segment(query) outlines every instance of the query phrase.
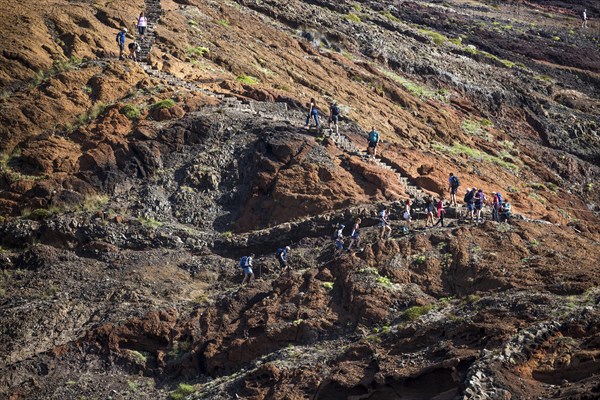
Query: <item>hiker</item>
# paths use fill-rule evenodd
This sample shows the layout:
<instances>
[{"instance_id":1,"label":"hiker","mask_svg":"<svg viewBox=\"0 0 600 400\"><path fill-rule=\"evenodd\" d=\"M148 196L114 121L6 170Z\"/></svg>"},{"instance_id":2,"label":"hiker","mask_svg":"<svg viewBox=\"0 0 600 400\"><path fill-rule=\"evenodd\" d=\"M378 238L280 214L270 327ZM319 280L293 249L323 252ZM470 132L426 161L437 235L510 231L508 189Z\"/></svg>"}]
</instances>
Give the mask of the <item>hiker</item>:
<instances>
[{"instance_id":1,"label":"hiker","mask_svg":"<svg viewBox=\"0 0 600 400\"><path fill-rule=\"evenodd\" d=\"M333 134L332 123L335 128L335 132L337 137L339 134L339 130L338 126L339 120L340 110L336 102L332 102L330 106L329 125L330 134Z\"/></svg>"},{"instance_id":2,"label":"hiker","mask_svg":"<svg viewBox=\"0 0 600 400\"><path fill-rule=\"evenodd\" d=\"M289 267L287 264L287 258L288 254L291 250L289 246L287 246L283 248L278 248L275 255L276 258L279 263L279 267L281 271L289 269Z\"/></svg>"},{"instance_id":3,"label":"hiker","mask_svg":"<svg viewBox=\"0 0 600 400\"><path fill-rule=\"evenodd\" d=\"M492 194L493 202L492 215L492 219L497 222L500 222L500 209L502 205L503 201L502 197L500 193L501 192L493 192Z\"/></svg>"},{"instance_id":4,"label":"hiker","mask_svg":"<svg viewBox=\"0 0 600 400\"><path fill-rule=\"evenodd\" d=\"M425 227L427 228L430 222L432 227L434 226L433 215L434 203L434 199L430 196L429 195L425 201L425 203L424 207L426 214L426 220Z\"/></svg>"},{"instance_id":5,"label":"hiker","mask_svg":"<svg viewBox=\"0 0 600 400\"><path fill-rule=\"evenodd\" d=\"M142 41L144 40L144 36L147 28L147 17L146 17L144 12L142 11L139 16L137 22L138 32L140 36Z\"/></svg>"},{"instance_id":6,"label":"hiker","mask_svg":"<svg viewBox=\"0 0 600 400\"><path fill-rule=\"evenodd\" d=\"M334 234L335 246L335 250L334 255L336 256L340 254L343 250L343 230L346 226L344 224L340 224L339 227Z\"/></svg>"},{"instance_id":7,"label":"hiker","mask_svg":"<svg viewBox=\"0 0 600 400\"><path fill-rule=\"evenodd\" d=\"M411 225L412 220L411 215L411 208L412 204L410 199L407 199L405 206L405 209L403 214L403 218L406 222L406 224L407 230Z\"/></svg>"},{"instance_id":8,"label":"hiker","mask_svg":"<svg viewBox=\"0 0 600 400\"><path fill-rule=\"evenodd\" d=\"M252 261L255 256L253 252L250 256L244 256L240 258L239 265L242 269L243 267L244 277L241 283L242 287L245 283L250 283L254 276L252 269Z\"/></svg>"},{"instance_id":9,"label":"hiker","mask_svg":"<svg viewBox=\"0 0 600 400\"><path fill-rule=\"evenodd\" d=\"M317 131L319 128L319 122L318 111L316 106L316 102L314 98L311 98L309 108L309 113L306 119L306 121L305 128L309 128L309 125L311 117L313 117L315 122L316 127Z\"/></svg>"},{"instance_id":10,"label":"hiker","mask_svg":"<svg viewBox=\"0 0 600 400\"><path fill-rule=\"evenodd\" d=\"M125 39L126 39L127 28L122 28L120 32L116 35L116 41L119 46L119 60L124 60Z\"/></svg>"},{"instance_id":11,"label":"hiker","mask_svg":"<svg viewBox=\"0 0 600 400\"><path fill-rule=\"evenodd\" d=\"M499 210L499 222L503 222L510 223L510 219L512 215L510 203L508 201L504 201L501 205L500 209Z\"/></svg>"},{"instance_id":12,"label":"hiker","mask_svg":"<svg viewBox=\"0 0 600 400\"><path fill-rule=\"evenodd\" d=\"M585 8L582 14L582 28L587 28L587 22L588 20L587 15L587 11Z\"/></svg>"},{"instance_id":13,"label":"hiker","mask_svg":"<svg viewBox=\"0 0 600 400\"><path fill-rule=\"evenodd\" d=\"M371 128L373 129L369 132L368 137L368 144L367 153L373 158L377 157L376 156L376 148L379 141L379 133L376 131L374 127Z\"/></svg>"},{"instance_id":14,"label":"hiker","mask_svg":"<svg viewBox=\"0 0 600 400\"><path fill-rule=\"evenodd\" d=\"M485 202L485 196L482 189L481 190L480 188L474 196L474 204L476 213L476 217L477 223L481 223L482 221L482 209Z\"/></svg>"},{"instance_id":15,"label":"hiker","mask_svg":"<svg viewBox=\"0 0 600 400\"><path fill-rule=\"evenodd\" d=\"M132 60L137 61L139 61L137 59L139 51L141 51L141 48L137 41L133 40L135 41L129 43L128 48L130 53L129 56Z\"/></svg>"},{"instance_id":16,"label":"hiker","mask_svg":"<svg viewBox=\"0 0 600 400\"><path fill-rule=\"evenodd\" d=\"M456 194L460 185L460 181L458 177L452 173L450 173L449 176L449 184L450 198L451 206L457 207L456 196Z\"/></svg>"},{"instance_id":17,"label":"hiker","mask_svg":"<svg viewBox=\"0 0 600 400\"><path fill-rule=\"evenodd\" d=\"M353 229L351 233L351 240L347 248L347 251L351 251L350 250L354 244L358 249L360 246L360 227L361 219L357 218L353 227Z\"/></svg>"},{"instance_id":18,"label":"hiker","mask_svg":"<svg viewBox=\"0 0 600 400\"><path fill-rule=\"evenodd\" d=\"M389 212L385 207L379 214L380 239L384 239L384 238L387 231L387 235L388 239L391 235L392 230L390 226L389 217Z\"/></svg>"},{"instance_id":19,"label":"hiker","mask_svg":"<svg viewBox=\"0 0 600 400\"><path fill-rule=\"evenodd\" d=\"M443 196L442 196L436 204L437 216L439 218L437 222L436 222L434 226L436 226L440 223L443 228L444 226L444 218L446 211L445 212L443 201L444 201Z\"/></svg>"},{"instance_id":20,"label":"hiker","mask_svg":"<svg viewBox=\"0 0 600 400\"><path fill-rule=\"evenodd\" d=\"M467 207L468 213L469 218L470 216L470 220L471 224L473 222L474 212L474 197L477 190L476 188L467 188L466 193L463 199Z\"/></svg>"}]
</instances>

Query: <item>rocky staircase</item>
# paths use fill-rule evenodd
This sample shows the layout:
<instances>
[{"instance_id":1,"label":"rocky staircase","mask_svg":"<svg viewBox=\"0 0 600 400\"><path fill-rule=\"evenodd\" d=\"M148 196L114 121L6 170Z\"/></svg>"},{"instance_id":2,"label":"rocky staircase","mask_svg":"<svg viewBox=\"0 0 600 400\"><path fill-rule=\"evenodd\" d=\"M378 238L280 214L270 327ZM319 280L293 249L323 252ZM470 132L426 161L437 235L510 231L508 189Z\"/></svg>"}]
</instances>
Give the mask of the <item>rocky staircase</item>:
<instances>
[{"instance_id":1,"label":"rocky staircase","mask_svg":"<svg viewBox=\"0 0 600 400\"><path fill-rule=\"evenodd\" d=\"M386 170L390 170L394 172L399 180L405 186L405 193L415 200L421 200L426 196L422 189L410 182L409 178L404 176L396 169L381 159L374 156L372 159L376 166ZM354 155L358 155L366 160L370 157L365 150L359 148L346 136L342 134L332 134L331 137L336 145L345 152Z\"/></svg>"},{"instance_id":2,"label":"rocky staircase","mask_svg":"<svg viewBox=\"0 0 600 400\"><path fill-rule=\"evenodd\" d=\"M145 0L145 7L146 5L145 13L148 23L145 36L143 41L138 35L137 40L140 45L141 49L138 55L138 59L142 61L147 61L152 47L155 41L155 29L163 13L160 0Z\"/></svg>"}]
</instances>

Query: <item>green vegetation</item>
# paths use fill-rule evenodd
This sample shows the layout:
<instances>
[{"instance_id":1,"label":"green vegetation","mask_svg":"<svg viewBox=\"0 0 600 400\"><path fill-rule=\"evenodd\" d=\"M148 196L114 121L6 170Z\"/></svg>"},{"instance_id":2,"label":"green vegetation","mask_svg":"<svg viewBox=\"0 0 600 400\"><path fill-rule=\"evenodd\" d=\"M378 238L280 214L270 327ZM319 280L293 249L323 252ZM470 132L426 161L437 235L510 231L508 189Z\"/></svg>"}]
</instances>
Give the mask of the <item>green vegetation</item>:
<instances>
[{"instance_id":1,"label":"green vegetation","mask_svg":"<svg viewBox=\"0 0 600 400\"><path fill-rule=\"evenodd\" d=\"M441 45L446 42L448 38L441 34L437 32L425 29L419 29L419 33L420 32L430 37L435 44L437 45Z\"/></svg>"},{"instance_id":2,"label":"green vegetation","mask_svg":"<svg viewBox=\"0 0 600 400\"><path fill-rule=\"evenodd\" d=\"M465 299L466 302L470 304L474 303L480 300L482 298L478 295L472 294L470 295L468 295Z\"/></svg>"},{"instance_id":3,"label":"green vegetation","mask_svg":"<svg viewBox=\"0 0 600 400\"><path fill-rule=\"evenodd\" d=\"M226 231L222 233L223 237L227 238L231 238L233 235L232 231Z\"/></svg>"},{"instance_id":4,"label":"green vegetation","mask_svg":"<svg viewBox=\"0 0 600 400\"><path fill-rule=\"evenodd\" d=\"M404 311L403 315L403 318L409 321L415 321L420 318L420 317L425 315L431 311L433 307L432 305L427 305L423 306L415 306L411 307Z\"/></svg>"},{"instance_id":5,"label":"green vegetation","mask_svg":"<svg viewBox=\"0 0 600 400\"><path fill-rule=\"evenodd\" d=\"M175 105L175 101L172 99L165 99L157 102L153 104L151 108L154 110L164 109L166 108L167 109L171 108Z\"/></svg>"},{"instance_id":6,"label":"green vegetation","mask_svg":"<svg viewBox=\"0 0 600 400\"><path fill-rule=\"evenodd\" d=\"M120 109L120 113L124 115L130 120L136 120L140 117L141 113L138 107L132 104L127 104Z\"/></svg>"},{"instance_id":7,"label":"green vegetation","mask_svg":"<svg viewBox=\"0 0 600 400\"><path fill-rule=\"evenodd\" d=\"M501 146L507 150L510 151L514 149L514 142L513 142L509 140L503 140L499 142L500 146Z\"/></svg>"},{"instance_id":8,"label":"green vegetation","mask_svg":"<svg viewBox=\"0 0 600 400\"><path fill-rule=\"evenodd\" d=\"M79 115L76 120L74 125L71 125L68 131L71 131L79 127L87 124L93 121L101 115L107 109L108 105L102 102L97 102L85 112Z\"/></svg>"},{"instance_id":9,"label":"green vegetation","mask_svg":"<svg viewBox=\"0 0 600 400\"><path fill-rule=\"evenodd\" d=\"M450 154L461 154L476 159L496 164L506 169L516 172L520 169L515 163L509 162L499 157L491 155L469 147L459 143L455 143L451 146L448 146L435 142L431 144L433 149Z\"/></svg>"},{"instance_id":10,"label":"green vegetation","mask_svg":"<svg viewBox=\"0 0 600 400\"><path fill-rule=\"evenodd\" d=\"M351 22L359 24L362 22L360 18L357 14L353 13L350 13L343 17L346 19L346 20Z\"/></svg>"},{"instance_id":11,"label":"green vegetation","mask_svg":"<svg viewBox=\"0 0 600 400\"><path fill-rule=\"evenodd\" d=\"M235 79L239 82L244 84L253 85L259 83L259 79L255 77L243 74L241 75L240 75Z\"/></svg>"},{"instance_id":12,"label":"green vegetation","mask_svg":"<svg viewBox=\"0 0 600 400\"><path fill-rule=\"evenodd\" d=\"M424 255L420 255L416 257L415 258L414 260L415 264L420 265L424 264L427 260L427 257Z\"/></svg>"},{"instance_id":13,"label":"green vegetation","mask_svg":"<svg viewBox=\"0 0 600 400\"><path fill-rule=\"evenodd\" d=\"M590 182L585 185L584 190L586 192L592 192L594 187L594 184Z\"/></svg>"},{"instance_id":14,"label":"green vegetation","mask_svg":"<svg viewBox=\"0 0 600 400\"><path fill-rule=\"evenodd\" d=\"M394 22L398 23L402 22L399 18L395 17L391 12L387 11L383 12L382 11L382 15L391 21Z\"/></svg>"},{"instance_id":15,"label":"green vegetation","mask_svg":"<svg viewBox=\"0 0 600 400\"><path fill-rule=\"evenodd\" d=\"M203 293L199 295L193 300L194 303L198 305L202 305L208 303L209 300L207 295Z\"/></svg>"},{"instance_id":16,"label":"green vegetation","mask_svg":"<svg viewBox=\"0 0 600 400\"><path fill-rule=\"evenodd\" d=\"M561 38L558 36L553 36L552 39L554 41L561 41Z\"/></svg>"},{"instance_id":17,"label":"green vegetation","mask_svg":"<svg viewBox=\"0 0 600 400\"><path fill-rule=\"evenodd\" d=\"M377 278L377 282L382 285L386 287L391 287L392 283L389 277L379 275Z\"/></svg>"},{"instance_id":18,"label":"green vegetation","mask_svg":"<svg viewBox=\"0 0 600 400\"><path fill-rule=\"evenodd\" d=\"M49 78L60 73L67 72L76 69L80 67L84 60L80 59L76 57L72 57L64 60L54 60L52 68L46 71L40 70L36 73L30 82L28 87L36 87Z\"/></svg>"},{"instance_id":19,"label":"green vegetation","mask_svg":"<svg viewBox=\"0 0 600 400\"><path fill-rule=\"evenodd\" d=\"M138 362L142 364L145 364L147 361L148 353L134 350L127 350L130 355Z\"/></svg>"},{"instance_id":20,"label":"green vegetation","mask_svg":"<svg viewBox=\"0 0 600 400\"><path fill-rule=\"evenodd\" d=\"M559 186L552 182L546 182L545 187L546 185L546 188L553 192L557 192Z\"/></svg>"},{"instance_id":21,"label":"green vegetation","mask_svg":"<svg viewBox=\"0 0 600 400\"><path fill-rule=\"evenodd\" d=\"M400 84L401 86L413 95L420 98L435 99L446 102L449 94L447 90L443 89L435 90L425 87L421 86L416 83L409 80L399 75L392 71L386 69L382 67L378 67L379 71L389 78Z\"/></svg>"},{"instance_id":22,"label":"green vegetation","mask_svg":"<svg viewBox=\"0 0 600 400\"><path fill-rule=\"evenodd\" d=\"M189 20L188 21L188 25L192 26L193 27L197 27L198 25L198 24L195 20L191 19Z\"/></svg>"},{"instance_id":23,"label":"green vegetation","mask_svg":"<svg viewBox=\"0 0 600 400\"><path fill-rule=\"evenodd\" d=\"M109 201L109 197L105 195L90 195L85 197L82 206L82 210L89 212L94 212L99 210L103 208Z\"/></svg>"},{"instance_id":24,"label":"green vegetation","mask_svg":"<svg viewBox=\"0 0 600 400\"><path fill-rule=\"evenodd\" d=\"M217 22L217 24L223 27L228 28L230 27L230 23L225 19L219 19Z\"/></svg>"},{"instance_id":25,"label":"green vegetation","mask_svg":"<svg viewBox=\"0 0 600 400\"><path fill-rule=\"evenodd\" d=\"M191 345L188 341L180 342L175 341L172 347L168 353L169 357L176 359L190 351Z\"/></svg>"},{"instance_id":26,"label":"green vegetation","mask_svg":"<svg viewBox=\"0 0 600 400\"><path fill-rule=\"evenodd\" d=\"M450 42L458 46L462 46L462 37L455 37L457 38L453 38L449 39Z\"/></svg>"},{"instance_id":27,"label":"green vegetation","mask_svg":"<svg viewBox=\"0 0 600 400\"><path fill-rule=\"evenodd\" d=\"M363 11L362 6L359 4L353 4L352 7L355 12L360 13Z\"/></svg>"},{"instance_id":28,"label":"green vegetation","mask_svg":"<svg viewBox=\"0 0 600 400\"><path fill-rule=\"evenodd\" d=\"M544 184L538 183L529 183L531 184L527 185L535 190L544 191L546 190L546 186Z\"/></svg>"},{"instance_id":29,"label":"green vegetation","mask_svg":"<svg viewBox=\"0 0 600 400\"><path fill-rule=\"evenodd\" d=\"M334 283L335 282L322 282L322 287L323 287L328 290L329 290L333 289Z\"/></svg>"},{"instance_id":30,"label":"green vegetation","mask_svg":"<svg viewBox=\"0 0 600 400\"><path fill-rule=\"evenodd\" d=\"M162 223L152 218L138 217L137 220L142 226L147 228L156 229L161 226L162 226Z\"/></svg>"},{"instance_id":31,"label":"green vegetation","mask_svg":"<svg viewBox=\"0 0 600 400\"><path fill-rule=\"evenodd\" d=\"M84 86L82 90L87 94L92 94L93 90L93 88L89 86L85 85L87 86Z\"/></svg>"},{"instance_id":32,"label":"green vegetation","mask_svg":"<svg viewBox=\"0 0 600 400\"><path fill-rule=\"evenodd\" d=\"M51 217L54 213L53 211L49 209L40 208L32 210L28 209L23 209L22 212L22 216L26 218L27 219L39 221L47 219Z\"/></svg>"},{"instance_id":33,"label":"green vegetation","mask_svg":"<svg viewBox=\"0 0 600 400\"><path fill-rule=\"evenodd\" d=\"M209 53L211 51L206 47L202 46L198 46L196 47L189 47L186 49L186 53L189 57L196 58L200 58Z\"/></svg>"},{"instance_id":34,"label":"green vegetation","mask_svg":"<svg viewBox=\"0 0 600 400\"><path fill-rule=\"evenodd\" d=\"M182 400L186 398L188 396L196 392L196 391L193 385L182 383L180 383L175 391L170 394L172 400Z\"/></svg>"},{"instance_id":35,"label":"green vegetation","mask_svg":"<svg viewBox=\"0 0 600 400\"><path fill-rule=\"evenodd\" d=\"M303 322L305 321L302 319L297 319L293 321L293 325L296 326L298 326Z\"/></svg>"}]
</instances>

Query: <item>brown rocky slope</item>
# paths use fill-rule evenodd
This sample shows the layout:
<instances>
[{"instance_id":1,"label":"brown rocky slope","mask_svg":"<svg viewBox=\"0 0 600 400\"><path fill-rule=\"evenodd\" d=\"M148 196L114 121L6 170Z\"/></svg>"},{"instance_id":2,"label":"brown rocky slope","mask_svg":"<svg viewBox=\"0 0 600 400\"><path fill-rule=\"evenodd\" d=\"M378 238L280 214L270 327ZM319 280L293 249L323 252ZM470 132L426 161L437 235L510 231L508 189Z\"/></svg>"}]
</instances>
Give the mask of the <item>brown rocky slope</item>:
<instances>
[{"instance_id":1,"label":"brown rocky slope","mask_svg":"<svg viewBox=\"0 0 600 400\"><path fill-rule=\"evenodd\" d=\"M598 398L598 202L599 50L593 19L588 30L578 29L577 8L566 1L532 2L518 6L480 2L343 2L314 1L160 2L163 10L148 65L115 60L114 33L124 23L130 28L143 2L2 2L3 18L0 132L0 188L1 342L0 393L9 398L279 398L588 399ZM365 146L365 131L374 125L382 134L381 159L409 181L430 193L443 194L448 172L459 173L463 186L502 191L525 218L510 225L489 222L476 227L451 217L449 228L424 230L420 221L408 236L397 235L401 223L394 221L394 238L378 241L376 212L385 204L399 220L407 188L395 172L343 148L320 132L302 129L306 100L315 96L322 111L333 98L343 106L342 132L358 147ZM329 236L338 222L350 223L362 216L364 252L333 257ZM258 281L239 290L238 257L255 251ZM284 244L292 245L291 274L274 271L273 251ZM589 15L600 12L594 2L587 2Z\"/></svg>"}]
</instances>

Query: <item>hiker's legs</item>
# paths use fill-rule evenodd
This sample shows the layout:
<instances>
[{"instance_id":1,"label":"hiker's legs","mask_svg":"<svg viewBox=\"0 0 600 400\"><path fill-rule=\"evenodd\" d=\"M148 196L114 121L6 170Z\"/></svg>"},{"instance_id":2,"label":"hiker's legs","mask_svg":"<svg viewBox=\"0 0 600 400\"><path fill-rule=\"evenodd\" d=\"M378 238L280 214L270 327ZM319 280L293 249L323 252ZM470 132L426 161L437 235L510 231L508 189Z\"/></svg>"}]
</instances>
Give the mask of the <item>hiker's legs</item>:
<instances>
[{"instance_id":1,"label":"hiker's legs","mask_svg":"<svg viewBox=\"0 0 600 400\"><path fill-rule=\"evenodd\" d=\"M316 127L318 130L319 126L319 120L318 113L315 109L312 114L313 117L315 121Z\"/></svg>"},{"instance_id":2,"label":"hiker's legs","mask_svg":"<svg viewBox=\"0 0 600 400\"><path fill-rule=\"evenodd\" d=\"M309 113L306 118L306 121L305 126L308 127L310 122L311 114Z\"/></svg>"}]
</instances>

